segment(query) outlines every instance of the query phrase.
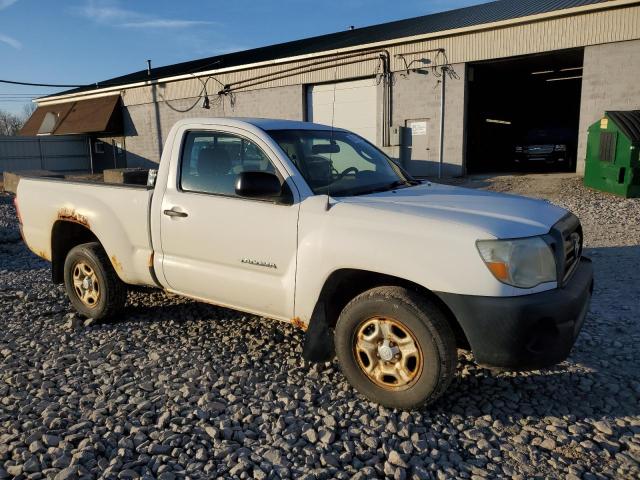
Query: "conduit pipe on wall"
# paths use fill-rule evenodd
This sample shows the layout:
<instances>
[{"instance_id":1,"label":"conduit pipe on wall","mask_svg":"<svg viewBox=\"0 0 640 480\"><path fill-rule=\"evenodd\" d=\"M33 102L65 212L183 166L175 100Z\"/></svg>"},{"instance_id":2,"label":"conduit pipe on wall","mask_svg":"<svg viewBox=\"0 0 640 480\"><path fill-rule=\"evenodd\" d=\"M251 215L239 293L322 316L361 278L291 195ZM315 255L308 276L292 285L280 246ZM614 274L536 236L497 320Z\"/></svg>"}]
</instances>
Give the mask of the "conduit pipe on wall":
<instances>
[{"instance_id":1,"label":"conduit pipe on wall","mask_svg":"<svg viewBox=\"0 0 640 480\"><path fill-rule=\"evenodd\" d=\"M382 65L383 101L381 112L383 131L383 146L389 146L390 140L392 85L391 76L390 55L387 50L377 50L373 51L366 51L343 55L334 58L330 57L307 64L288 68L275 72L254 77L225 85L218 95L225 95L240 90L282 79L317 71L371 61L378 59Z\"/></svg>"},{"instance_id":2,"label":"conduit pipe on wall","mask_svg":"<svg viewBox=\"0 0 640 480\"><path fill-rule=\"evenodd\" d=\"M424 54L429 53L433 53L442 54L445 62L441 65L436 64L431 66L434 75L437 75L437 67L441 69L440 75L441 79L440 111L439 144L438 179L442 178L444 158L444 134L445 122L446 78L452 71L454 77L457 77L450 66L444 48L436 48L427 50L408 52L396 55L397 58L401 58L406 66L409 67L412 62L408 63L405 58L407 56ZM439 57L436 54L436 59Z\"/></svg>"}]
</instances>

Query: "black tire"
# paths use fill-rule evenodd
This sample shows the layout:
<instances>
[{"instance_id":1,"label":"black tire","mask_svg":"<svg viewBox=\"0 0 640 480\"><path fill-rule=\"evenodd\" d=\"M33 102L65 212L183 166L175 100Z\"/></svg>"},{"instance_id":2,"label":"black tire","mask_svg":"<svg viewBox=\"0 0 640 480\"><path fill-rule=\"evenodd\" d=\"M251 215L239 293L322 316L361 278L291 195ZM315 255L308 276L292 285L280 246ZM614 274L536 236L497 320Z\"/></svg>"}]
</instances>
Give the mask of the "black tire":
<instances>
[{"instance_id":1,"label":"black tire","mask_svg":"<svg viewBox=\"0 0 640 480\"><path fill-rule=\"evenodd\" d=\"M377 287L355 297L342 311L337 322L334 335L335 349L343 373L352 386L370 400L388 407L406 410L414 409L433 402L445 392L455 375L457 362L457 353L455 336L445 317L438 307L418 293L401 287ZM389 318L409 331L422 356L420 370L414 373L415 378L401 389L381 387L365 373L355 350L358 333L371 319L376 317Z\"/></svg>"},{"instance_id":2,"label":"black tire","mask_svg":"<svg viewBox=\"0 0 640 480\"><path fill-rule=\"evenodd\" d=\"M64 281L67 294L73 307L81 316L98 320L112 317L121 311L125 305L127 293L126 284L121 281L117 275L102 246L96 242L79 245L70 250L65 260L64 271ZM91 306L82 300L74 283L74 270L83 263L88 266L95 274L97 297Z\"/></svg>"}]
</instances>

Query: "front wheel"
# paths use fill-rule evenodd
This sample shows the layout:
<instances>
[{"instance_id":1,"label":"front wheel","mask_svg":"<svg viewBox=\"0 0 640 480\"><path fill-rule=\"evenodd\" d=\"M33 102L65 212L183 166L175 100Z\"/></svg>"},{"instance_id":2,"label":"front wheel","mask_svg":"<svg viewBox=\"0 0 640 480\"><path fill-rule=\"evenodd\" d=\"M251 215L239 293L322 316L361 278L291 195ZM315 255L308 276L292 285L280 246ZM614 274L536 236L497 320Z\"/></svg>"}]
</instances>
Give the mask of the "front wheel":
<instances>
[{"instance_id":1,"label":"front wheel","mask_svg":"<svg viewBox=\"0 0 640 480\"><path fill-rule=\"evenodd\" d=\"M97 320L113 316L125 306L127 292L126 286L118 277L102 246L97 241L76 246L67 255L64 267L64 279L66 291L70 301L74 308L80 315Z\"/></svg>"},{"instance_id":2,"label":"front wheel","mask_svg":"<svg viewBox=\"0 0 640 480\"><path fill-rule=\"evenodd\" d=\"M341 313L336 326L334 339L336 352L342 371L351 385L370 400L391 408L412 409L433 402L444 393L455 375L457 352L454 334L442 312L432 303L416 292L400 287L378 287L362 293L350 302Z\"/></svg>"}]
</instances>

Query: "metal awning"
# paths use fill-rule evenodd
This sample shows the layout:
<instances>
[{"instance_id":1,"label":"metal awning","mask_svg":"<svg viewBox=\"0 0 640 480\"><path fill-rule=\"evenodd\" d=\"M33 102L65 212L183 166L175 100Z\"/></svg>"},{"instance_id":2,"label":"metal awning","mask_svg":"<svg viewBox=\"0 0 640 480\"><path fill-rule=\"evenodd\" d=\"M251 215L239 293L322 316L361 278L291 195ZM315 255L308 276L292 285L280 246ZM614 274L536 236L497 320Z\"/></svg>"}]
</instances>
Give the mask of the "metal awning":
<instances>
[{"instance_id":1,"label":"metal awning","mask_svg":"<svg viewBox=\"0 0 640 480\"><path fill-rule=\"evenodd\" d=\"M123 134L123 127L120 94L91 99L69 102L39 107L35 111L19 132L22 136L45 135L57 135L99 133L118 135Z\"/></svg>"}]
</instances>

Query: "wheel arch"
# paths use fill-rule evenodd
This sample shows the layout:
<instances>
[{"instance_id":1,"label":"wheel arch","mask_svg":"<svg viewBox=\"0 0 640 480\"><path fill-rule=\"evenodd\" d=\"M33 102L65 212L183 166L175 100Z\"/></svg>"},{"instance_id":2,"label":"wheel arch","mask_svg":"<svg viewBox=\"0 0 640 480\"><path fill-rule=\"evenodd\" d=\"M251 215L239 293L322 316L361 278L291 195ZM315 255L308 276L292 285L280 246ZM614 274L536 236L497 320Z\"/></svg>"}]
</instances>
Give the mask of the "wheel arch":
<instances>
[{"instance_id":1,"label":"wheel arch","mask_svg":"<svg viewBox=\"0 0 640 480\"><path fill-rule=\"evenodd\" d=\"M470 346L465 332L450 308L433 292L420 284L398 277L377 272L358 269L340 269L331 273L327 278L321 290L312 314L305 337L305 342L303 353L305 359L311 361L327 361L333 358L332 331L341 312L351 299L364 292L373 288L383 286L394 286L403 287L416 292L433 302L441 311L455 334L457 347L466 349Z\"/></svg>"},{"instance_id":2,"label":"wheel arch","mask_svg":"<svg viewBox=\"0 0 640 480\"><path fill-rule=\"evenodd\" d=\"M51 238L52 282L59 284L64 283L64 268L65 260L70 250L78 245L86 243L95 242L102 244L95 234L87 226L75 222L63 220L58 220L53 224Z\"/></svg>"}]
</instances>

